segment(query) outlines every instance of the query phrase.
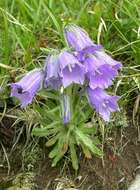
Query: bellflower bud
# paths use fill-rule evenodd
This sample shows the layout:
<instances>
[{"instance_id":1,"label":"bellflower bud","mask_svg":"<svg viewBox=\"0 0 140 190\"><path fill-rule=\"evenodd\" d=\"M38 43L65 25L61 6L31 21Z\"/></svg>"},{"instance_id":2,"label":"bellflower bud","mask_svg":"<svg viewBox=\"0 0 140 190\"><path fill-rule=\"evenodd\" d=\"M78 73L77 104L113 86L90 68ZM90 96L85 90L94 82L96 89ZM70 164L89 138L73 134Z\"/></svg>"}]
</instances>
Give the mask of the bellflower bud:
<instances>
[{"instance_id":1,"label":"bellflower bud","mask_svg":"<svg viewBox=\"0 0 140 190\"><path fill-rule=\"evenodd\" d=\"M70 102L70 96L66 95L63 95L63 99L62 102L63 100L62 105L63 105L62 110L63 120L64 124L66 124L70 122L71 118Z\"/></svg>"}]
</instances>

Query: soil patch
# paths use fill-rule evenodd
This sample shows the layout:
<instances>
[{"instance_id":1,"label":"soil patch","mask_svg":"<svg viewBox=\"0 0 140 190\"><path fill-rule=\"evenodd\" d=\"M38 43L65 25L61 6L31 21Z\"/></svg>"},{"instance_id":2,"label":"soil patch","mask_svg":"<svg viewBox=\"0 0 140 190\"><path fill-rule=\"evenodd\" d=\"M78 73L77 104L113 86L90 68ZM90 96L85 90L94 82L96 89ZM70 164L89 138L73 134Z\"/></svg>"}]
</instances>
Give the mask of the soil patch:
<instances>
[{"instance_id":1,"label":"soil patch","mask_svg":"<svg viewBox=\"0 0 140 190\"><path fill-rule=\"evenodd\" d=\"M72 189L76 189L83 190L87 189L90 190L127 190L130 183L135 177L137 173L140 173L139 169L140 167L140 144L137 139L138 139L137 129L134 127L126 127L123 132L121 129L115 131L108 139L105 145L104 150L104 156L103 160L95 157L92 160L82 159L80 164L80 168L76 176L73 171L67 165L63 172L61 167L56 168L52 168L50 160L46 159L43 160L38 171L38 175L36 176L36 180L37 188L35 189L42 190L53 190L60 189L64 190L68 189L67 186ZM58 184L60 187L60 183L62 188L58 188Z\"/></svg>"},{"instance_id":2,"label":"soil patch","mask_svg":"<svg viewBox=\"0 0 140 190\"><path fill-rule=\"evenodd\" d=\"M112 134L106 139L104 146L104 158L102 159L95 157L89 160L86 159L81 156L80 167L77 173L72 169L67 159L63 159L58 165L57 167L53 168L51 166L51 161L48 157L48 149L46 153L42 150L41 156L37 164L31 156L30 159L35 162L35 166L32 170L34 173L34 177L32 182L33 186L32 189L35 190L97 190L127 190L129 185L136 175L140 173L140 142L138 142L138 132L136 127L129 126L123 129L122 128L114 130ZM10 160L11 170L10 176L7 176L7 167L4 171L1 167L0 170L0 189L7 189L12 184L12 180L20 173L25 171L22 170L22 163L23 161L21 155L17 157L13 156Z\"/></svg>"}]
</instances>

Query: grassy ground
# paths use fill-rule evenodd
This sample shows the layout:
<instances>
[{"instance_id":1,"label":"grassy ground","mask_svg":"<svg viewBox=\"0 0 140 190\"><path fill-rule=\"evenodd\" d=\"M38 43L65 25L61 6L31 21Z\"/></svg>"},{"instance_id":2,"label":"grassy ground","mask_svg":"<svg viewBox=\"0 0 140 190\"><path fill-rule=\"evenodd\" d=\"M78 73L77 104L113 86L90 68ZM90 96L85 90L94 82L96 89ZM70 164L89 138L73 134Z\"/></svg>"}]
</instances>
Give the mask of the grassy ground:
<instances>
[{"instance_id":1,"label":"grassy ground","mask_svg":"<svg viewBox=\"0 0 140 190\"><path fill-rule=\"evenodd\" d=\"M111 133L118 125L124 130L130 119L138 134L136 135L140 142L139 122L140 84L140 0L68 0L1 0L0 3L0 64L0 87L4 89L0 97L0 115L1 127L6 126L4 130L0 130L1 142L1 165L0 167L4 165L9 172L12 167L8 157L15 151L15 147L20 146L21 141L25 141L24 146L21 147L22 166L16 168L28 169L31 170L30 162L36 165L35 161L31 159L35 155L40 159L40 152L37 148L37 152L31 151L33 148L37 146L38 139L31 139L30 134L32 126L38 123L39 118L36 112L34 111L35 105L22 111L17 105L17 100L9 98L9 88L7 84L15 81L26 72L36 67L42 67L45 57L52 48L63 48L65 44L63 33L63 27L69 23L75 23L81 26L89 33L91 38L97 43L101 43L105 48L113 57L122 62L123 68L119 76L116 80L112 88L117 94L121 96L120 102L121 114L114 119L114 123L108 125L106 130L104 132L104 142L109 137ZM35 101L36 102L43 98L43 99L47 105L47 99L50 95L41 94ZM25 159L30 150L33 155ZM23 134L25 135L24 127L26 130L26 139L24 139ZM9 126L13 126L14 127L9 129ZM7 145L10 148L7 150Z\"/></svg>"}]
</instances>

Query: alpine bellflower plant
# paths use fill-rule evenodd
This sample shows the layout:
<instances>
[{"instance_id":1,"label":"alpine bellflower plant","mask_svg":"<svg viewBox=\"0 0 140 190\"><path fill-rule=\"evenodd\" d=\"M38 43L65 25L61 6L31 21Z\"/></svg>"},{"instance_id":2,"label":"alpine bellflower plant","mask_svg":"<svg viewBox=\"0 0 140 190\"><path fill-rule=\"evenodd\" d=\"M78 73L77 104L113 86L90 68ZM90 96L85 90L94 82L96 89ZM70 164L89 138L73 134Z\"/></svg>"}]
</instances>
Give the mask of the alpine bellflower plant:
<instances>
[{"instance_id":1,"label":"alpine bellflower plant","mask_svg":"<svg viewBox=\"0 0 140 190\"><path fill-rule=\"evenodd\" d=\"M43 106L39 107L40 115L43 114L41 123L40 125L44 128L33 128L32 134L40 137L45 136L48 140L45 146L54 146L49 155L50 158L53 158L53 167L62 158L69 148L73 167L76 171L78 168L78 160L76 152L76 145L80 145L86 157L90 158L92 153L102 157L102 151L98 147L98 143L92 140L95 130L87 128L85 123L90 119L91 119L92 109L89 109L89 105L94 108L104 121L109 122L111 113L119 110L117 102L120 98L117 96L112 96L107 93L106 89L112 85L114 80L122 66L120 62L115 60L109 55L105 51L102 45L98 45L93 42L87 33L77 25L71 24L64 28L64 35L69 47L61 51L56 50L52 52L46 57L44 66L40 69L35 69L26 74L20 81L11 84L11 96L17 97L21 103L21 107L25 107L32 102L33 98L40 89L44 89L48 94L47 90L54 90L49 95L52 97L47 99L46 103L47 111L41 110ZM45 123L41 124L44 120L44 113L48 113L46 115ZM88 106L84 96L86 94L89 104ZM57 105L56 109L51 110L53 105ZM55 101L51 102L53 97L55 97ZM92 138L90 135L92 131Z\"/></svg>"}]
</instances>

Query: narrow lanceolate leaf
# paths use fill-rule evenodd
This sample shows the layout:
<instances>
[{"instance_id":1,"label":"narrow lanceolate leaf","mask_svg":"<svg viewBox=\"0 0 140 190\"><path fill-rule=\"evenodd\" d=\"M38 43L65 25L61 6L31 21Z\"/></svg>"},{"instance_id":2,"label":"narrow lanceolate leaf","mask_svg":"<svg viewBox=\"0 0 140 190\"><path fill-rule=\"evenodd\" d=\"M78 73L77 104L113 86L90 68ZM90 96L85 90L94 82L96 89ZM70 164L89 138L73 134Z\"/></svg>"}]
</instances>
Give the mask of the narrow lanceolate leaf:
<instances>
[{"instance_id":1,"label":"narrow lanceolate leaf","mask_svg":"<svg viewBox=\"0 0 140 190\"><path fill-rule=\"evenodd\" d=\"M89 122L88 124L87 122L86 126L84 122L80 127L79 125L79 127L81 131L85 134L90 134L94 135L97 131L97 129L94 125L93 127L93 124ZM90 125L90 127L87 126Z\"/></svg>"},{"instance_id":2,"label":"narrow lanceolate leaf","mask_svg":"<svg viewBox=\"0 0 140 190\"><path fill-rule=\"evenodd\" d=\"M78 170L78 160L76 152L76 148L74 144L75 143L70 142L70 151L72 163L73 168L76 170Z\"/></svg>"},{"instance_id":3,"label":"narrow lanceolate leaf","mask_svg":"<svg viewBox=\"0 0 140 190\"><path fill-rule=\"evenodd\" d=\"M62 158L67 150L67 149L64 148L65 144L65 138L64 137L60 137L58 142L57 145L55 145L54 149L50 152L49 157L52 158L53 158L52 167L56 166L57 162Z\"/></svg>"},{"instance_id":4,"label":"narrow lanceolate leaf","mask_svg":"<svg viewBox=\"0 0 140 190\"><path fill-rule=\"evenodd\" d=\"M49 129L56 127L59 127L60 125L60 121L56 121L52 122L52 123L45 126L48 130Z\"/></svg>"},{"instance_id":5,"label":"narrow lanceolate leaf","mask_svg":"<svg viewBox=\"0 0 140 190\"><path fill-rule=\"evenodd\" d=\"M63 156L64 155L58 155L53 159L52 166L53 167L55 167L58 162Z\"/></svg>"},{"instance_id":6,"label":"narrow lanceolate leaf","mask_svg":"<svg viewBox=\"0 0 140 190\"><path fill-rule=\"evenodd\" d=\"M33 128L32 133L32 135L39 136L39 137L43 137L47 135L48 135L48 130L45 128Z\"/></svg>"},{"instance_id":7,"label":"narrow lanceolate leaf","mask_svg":"<svg viewBox=\"0 0 140 190\"><path fill-rule=\"evenodd\" d=\"M49 154L49 158L53 158L57 156L58 152L58 145L57 143Z\"/></svg>"},{"instance_id":8,"label":"narrow lanceolate leaf","mask_svg":"<svg viewBox=\"0 0 140 190\"><path fill-rule=\"evenodd\" d=\"M60 133L58 134L47 141L46 144L47 147L54 145L59 138L60 137Z\"/></svg>"},{"instance_id":9,"label":"narrow lanceolate leaf","mask_svg":"<svg viewBox=\"0 0 140 190\"><path fill-rule=\"evenodd\" d=\"M65 153L64 149L65 141L63 140L65 140L63 136L62 135L61 133L60 136L60 137L57 143L54 147L52 151L50 152L49 157L51 158L58 157L62 157Z\"/></svg>"},{"instance_id":10,"label":"narrow lanceolate leaf","mask_svg":"<svg viewBox=\"0 0 140 190\"><path fill-rule=\"evenodd\" d=\"M91 139L81 131L78 129L76 129L75 132L77 136L77 137L79 140L80 141L86 146L87 146L90 151L95 154L99 156L102 156L102 152L98 147L94 145Z\"/></svg>"},{"instance_id":11,"label":"narrow lanceolate leaf","mask_svg":"<svg viewBox=\"0 0 140 190\"><path fill-rule=\"evenodd\" d=\"M86 158L91 159L92 157L90 152L88 148L87 149L87 145L86 147L85 145L81 143L81 145L83 152L84 153Z\"/></svg>"},{"instance_id":12,"label":"narrow lanceolate leaf","mask_svg":"<svg viewBox=\"0 0 140 190\"><path fill-rule=\"evenodd\" d=\"M58 127L50 129L49 130L46 128L35 128L32 130L32 134L36 136L43 137L53 134L57 133L59 129L59 127L57 128Z\"/></svg>"}]
</instances>

